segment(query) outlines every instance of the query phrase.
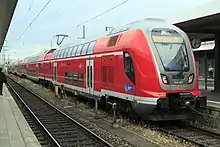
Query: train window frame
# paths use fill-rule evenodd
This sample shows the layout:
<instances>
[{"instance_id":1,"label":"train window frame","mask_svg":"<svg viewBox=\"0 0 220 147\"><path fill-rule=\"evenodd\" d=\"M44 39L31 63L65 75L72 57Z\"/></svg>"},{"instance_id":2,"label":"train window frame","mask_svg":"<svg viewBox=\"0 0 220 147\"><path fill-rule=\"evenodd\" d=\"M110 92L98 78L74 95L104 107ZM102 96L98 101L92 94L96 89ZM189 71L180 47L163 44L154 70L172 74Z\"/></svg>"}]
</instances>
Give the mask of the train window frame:
<instances>
[{"instance_id":1,"label":"train window frame","mask_svg":"<svg viewBox=\"0 0 220 147\"><path fill-rule=\"evenodd\" d=\"M74 46L71 52L71 57L74 57L75 55L76 49L77 51L78 46Z\"/></svg>"},{"instance_id":2,"label":"train window frame","mask_svg":"<svg viewBox=\"0 0 220 147\"><path fill-rule=\"evenodd\" d=\"M126 74L129 80L134 84L136 84L135 76L134 63L132 57L130 53L125 51L124 53L123 51L123 58L124 62L123 60L124 66L124 71ZM131 65L128 65L129 64Z\"/></svg>"},{"instance_id":3,"label":"train window frame","mask_svg":"<svg viewBox=\"0 0 220 147\"><path fill-rule=\"evenodd\" d=\"M71 57L71 54L74 48L75 47L70 47L67 57Z\"/></svg>"},{"instance_id":4,"label":"train window frame","mask_svg":"<svg viewBox=\"0 0 220 147\"><path fill-rule=\"evenodd\" d=\"M90 43L91 42L86 42L88 43L85 43L82 49L81 54L82 55L86 55L88 47L89 47Z\"/></svg>"},{"instance_id":5,"label":"train window frame","mask_svg":"<svg viewBox=\"0 0 220 147\"><path fill-rule=\"evenodd\" d=\"M61 58L61 54L62 50L59 50L58 59Z\"/></svg>"},{"instance_id":6,"label":"train window frame","mask_svg":"<svg viewBox=\"0 0 220 147\"><path fill-rule=\"evenodd\" d=\"M83 48L84 44L80 44L77 49L76 54L75 52L75 56L80 56L81 54L81 52Z\"/></svg>"},{"instance_id":7,"label":"train window frame","mask_svg":"<svg viewBox=\"0 0 220 147\"><path fill-rule=\"evenodd\" d=\"M56 53L55 59L57 59L58 58L59 50L57 50Z\"/></svg>"},{"instance_id":8,"label":"train window frame","mask_svg":"<svg viewBox=\"0 0 220 147\"><path fill-rule=\"evenodd\" d=\"M88 46L86 54L93 54L94 53L94 49L95 47L96 41L92 41L88 44L90 45Z\"/></svg>"},{"instance_id":9,"label":"train window frame","mask_svg":"<svg viewBox=\"0 0 220 147\"><path fill-rule=\"evenodd\" d=\"M119 35L117 35L110 37L110 38L108 42L107 47L111 47L115 46L119 38Z\"/></svg>"},{"instance_id":10,"label":"train window frame","mask_svg":"<svg viewBox=\"0 0 220 147\"><path fill-rule=\"evenodd\" d=\"M69 47L65 49L67 50L66 51L64 55L65 59L68 55L68 53L70 49L70 47Z\"/></svg>"},{"instance_id":11,"label":"train window frame","mask_svg":"<svg viewBox=\"0 0 220 147\"><path fill-rule=\"evenodd\" d=\"M57 52L56 50L54 58L56 59L57 57Z\"/></svg>"},{"instance_id":12,"label":"train window frame","mask_svg":"<svg viewBox=\"0 0 220 147\"><path fill-rule=\"evenodd\" d=\"M57 56L57 60L58 58L59 60L60 50L58 50Z\"/></svg>"},{"instance_id":13,"label":"train window frame","mask_svg":"<svg viewBox=\"0 0 220 147\"><path fill-rule=\"evenodd\" d=\"M151 38L153 45L155 48L160 60L163 67L165 71L170 72L174 72L179 71L182 69L178 70L168 70L164 64L164 62L162 58L161 53L157 46L156 47L156 43L153 39L153 36L168 36L172 34L172 36L179 37L181 37L183 39L182 46L184 46L184 49L182 51L184 57L182 57L187 59L183 59L188 61L186 61L187 65L187 68L183 70L186 72L190 71L191 66L190 65L190 59L187 47L184 36L183 36L177 31L173 29L165 28L154 28L153 30L152 28L151 35L150 33L151 37ZM167 33L163 31L170 31L169 33L171 34L165 34ZM162 32L160 33L157 32Z\"/></svg>"},{"instance_id":14,"label":"train window frame","mask_svg":"<svg viewBox=\"0 0 220 147\"><path fill-rule=\"evenodd\" d=\"M64 51L63 48L60 52L59 58L62 58L63 52Z\"/></svg>"},{"instance_id":15,"label":"train window frame","mask_svg":"<svg viewBox=\"0 0 220 147\"><path fill-rule=\"evenodd\" d=\"M59 49L58 51L57 49L55 58L57 59L59 54Z\"/></svg>"},{"instance_id":16,"label":"train window frame","mask_svg":"<svg viewBox=\"0 0 220 147\"><path fill-rule=\"evenodd\" d=\"M66 49L67 48L63 49L62 56L61 58L65 58Z\"/></svg>"}]
</instances>

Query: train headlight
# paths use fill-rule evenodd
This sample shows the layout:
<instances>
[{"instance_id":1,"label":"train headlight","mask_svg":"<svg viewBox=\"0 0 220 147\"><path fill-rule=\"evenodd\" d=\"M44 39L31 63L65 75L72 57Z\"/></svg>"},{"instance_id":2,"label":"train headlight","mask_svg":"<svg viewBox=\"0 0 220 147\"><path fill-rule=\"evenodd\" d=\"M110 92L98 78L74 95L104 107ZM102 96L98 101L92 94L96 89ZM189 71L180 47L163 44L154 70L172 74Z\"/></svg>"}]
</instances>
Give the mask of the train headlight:
<instances>
[{"instance_id":1,"label":"train headlight","mask_svg":"<svg viewBox=\"0 0 220 147\"><path fill-rule=\"evenodd\" d=\"M187 106L191 105L190 104L190 101L186 101L185 104Z\"/></svg>"},{"instance_id":2,"label":"train headlight","mask_svg":"<svg viewBox=\"0 0 220 147\"><path fill-rule=\"evenodd\" d=\"M161 78L163 83L165 84L169 84L168 77L166 75L162 74L161 73Z\"/></svg>"},{"instance_id":3,"label":"train headlight","mask_svg":"<svg viewBox=\"0 0 220 147\"><path fill-rule=\"evenodd\" d=\"M193 82L194 78L194 74L190 74L188 78L188 84L191 84Z\"/></svg>"}]
</instances>

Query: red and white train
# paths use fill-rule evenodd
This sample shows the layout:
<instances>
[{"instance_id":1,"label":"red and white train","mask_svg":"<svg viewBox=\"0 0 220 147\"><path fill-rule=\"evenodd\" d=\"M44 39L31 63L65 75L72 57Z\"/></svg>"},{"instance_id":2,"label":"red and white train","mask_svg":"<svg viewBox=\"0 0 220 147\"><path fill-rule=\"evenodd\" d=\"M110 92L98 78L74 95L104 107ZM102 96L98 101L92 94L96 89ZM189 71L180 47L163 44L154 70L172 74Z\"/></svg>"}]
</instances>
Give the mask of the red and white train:
<instances>
[{"instance_id":1,"label":"red and white train","mask_svg":"<svg viewBox=\"0 0 220 147\"><path fill-rule=\"evenodd\" d=\"M191 108L195 108L198 104L202 104L206 105L206 97L202 97L198 87L198 76L195 62L189 39L183 31L173 25L169 24L162 20L158 19L145 19L145 20L132 23L101 38L85 42L80 44L68 45L40 54L28 57L18 64L14 65L9 68L10 71L34 80L41 81L54 85L56 84L64 86L65 89L71 91L77 95L83 95L89 98L97 99L101 103L114 102L120 108L132 115L135 115L143 119L154 120L169 120L188 119L191 114Z\"/></svg>"}]
</instances>

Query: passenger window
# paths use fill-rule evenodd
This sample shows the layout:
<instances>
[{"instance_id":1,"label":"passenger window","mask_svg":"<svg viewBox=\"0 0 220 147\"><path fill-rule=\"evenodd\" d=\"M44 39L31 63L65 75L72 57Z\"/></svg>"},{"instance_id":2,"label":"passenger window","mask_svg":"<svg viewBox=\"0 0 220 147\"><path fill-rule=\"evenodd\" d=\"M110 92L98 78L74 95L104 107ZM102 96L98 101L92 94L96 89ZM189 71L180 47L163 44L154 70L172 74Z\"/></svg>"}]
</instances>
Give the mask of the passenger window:
<instances>
[{"instance_id":1,"label":"passenger window","mask_svg":"<svg viewBox=\"0 0 220 147\"><path fill-rule=\"evenodd\" d=\"M79 56L81 52L83 45L83 44L79 46L76 53L76 56Z\"/></svg>"},{"instance_id":2,"label":"passenger window","mask_svg":"<svg viewBox=\"0 0 220 147\"><path fill-rule=\"evenodd\" d=\"M59 56L60 51L59 49L56 53L56 59L60 57Z\"/></svg>"},{"instance_id":3,"label":"passenger window","mask_svg":"<svg viewBox=\"0 0 220 147\"><path fill-rule=\"evenodd\" d=\"M87 51L87 54L92 54L94 51L95 41L94 41L90 43Z\"/></svg>"},{"instance_id":4,"label":"passenger window","mask_svg":"<svg viewBox=\"0 0 220 147\"><path fill-rule=\"evenodd\" d=\"M86 43L83 47L81 54L81 55L85 55L88 47L89 45L89 43Z\"/></svg>"},{"instance_id":5,"label":"passenger window","mask_svg":"<svg viewBox=\"0 0 220 147\"><path fill-rule=\"evenodd\" d=\"M73 49L75 47L70 47L68 54L67 58L68 57L70 57Z\"/></svg>"},{"instance_id":6,"label":"passenger window","mask_svg":"<svg viewBox=\"0 0 220 147\"><path fill-rule=\"evenodd\" d=\"M64 50L61 50L60 53L59 58L63 58L62 57Z\"/></svg>"},{"instance_id":7,"label":"passenger window","mask_svg":"<svg viewBox=\"0 0 220 147\"><path fill-rule=\"evenodd\" d=\"M66 54L67 49L68 48L64 49L62 56L62 58L65 58L65 54Z\"/></svg>"},{"instance_id":8,"label":"passenger window","mask_svg":"<svg viewBox=\"0 0 220 147\"><path fill-rule=\"evenodd\" d=\"M60 58L61 50L59 50L58 53L57 58Z\"/></svg>"},{"instance_id":9,"label":"passenger window","mask_svg":"<svg viewBox=\"0 0 220 147\"><path fill-rule=\"evenodd\" d=\"M70 48L67 48L64 56L66 58L68 55Z\"/></svg>"},{"instance_id":10,"label":"passenger window","mask_svg":"<svg viewBox=\"0 0 220 147\"><path fill-rule=\"evenodd\" d=\"M124 52L124 69L127 76L131 82L135 84L135 76L133 62L131 57L129 53L128 52Z\"/></svg>"},{"instance_id":11,"label":"passenger window","mask_svg":"<svg viewBox=\"0 0 220 147\"><path fill-rule=\"evenodd\" d=\"M76 46L72 49L71 56L75 56L76 48L77 50L78 46Z\"/></svg>"},{"instance_id":12,"label":"passenger window","mask_svg":"<svg viewBox=\"0 0 220 147\"><path fill-rule=\"evenodd\" d=\"M58 53L58 51L56 51L55 58L56 60Z\"/></svg>"}]
</instances>

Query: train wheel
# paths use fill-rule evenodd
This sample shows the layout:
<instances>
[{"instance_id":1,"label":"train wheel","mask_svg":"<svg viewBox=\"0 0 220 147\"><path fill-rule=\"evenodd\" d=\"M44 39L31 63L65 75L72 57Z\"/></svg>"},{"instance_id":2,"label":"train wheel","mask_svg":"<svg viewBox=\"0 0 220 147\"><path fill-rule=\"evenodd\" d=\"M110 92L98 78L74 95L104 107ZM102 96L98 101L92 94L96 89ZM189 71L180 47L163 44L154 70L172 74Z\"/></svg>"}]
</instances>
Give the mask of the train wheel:
<instances>
[{"instance_id":1,"label":"train wheel","mask_svg":"<svg viewBox=\"0 0 220 147\"><path fill-rule=\"evenodd\" d=\"M136 120L139 119L138 115L136 114L132 108L130 103L126 103L125 108L125 113L126 117L127 117L132 120Z\"/></svg>"},{"instance_id":2,"label":"train wheel","mask_svg":"<svg viewBox=\"0 0 220 147\"><path fill-rule=\"evenodd\" d=\"M99 102L99 108L104 109L106 108L106 102L105 97L101 97L100 101Z\"/></svg>"}]
</instances>

